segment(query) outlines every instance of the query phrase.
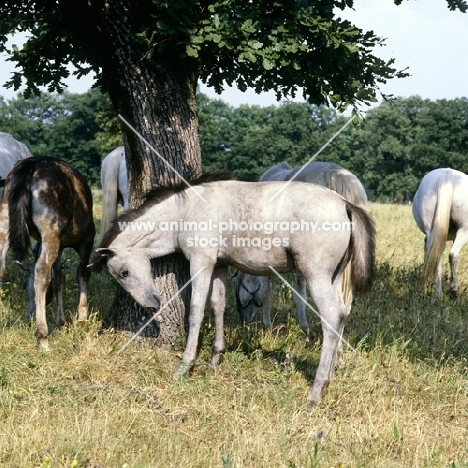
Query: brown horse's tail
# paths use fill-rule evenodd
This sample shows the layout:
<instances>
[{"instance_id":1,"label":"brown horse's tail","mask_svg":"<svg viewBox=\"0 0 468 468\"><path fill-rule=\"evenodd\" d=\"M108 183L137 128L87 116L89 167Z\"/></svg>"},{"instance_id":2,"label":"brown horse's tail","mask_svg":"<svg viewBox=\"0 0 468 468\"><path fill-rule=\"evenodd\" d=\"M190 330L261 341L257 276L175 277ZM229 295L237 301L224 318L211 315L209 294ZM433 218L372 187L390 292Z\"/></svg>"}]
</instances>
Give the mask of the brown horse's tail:
<instances>
[{"instance_id":1,"label":"brown horse's tail","mask_svg":"<svg viewBox=\"0 0 468 468\"><path fill-rule=\"evenodd\" d=\"M447 176L442 183L438 186L437 195L437 203L434 215L432 228L428 234L427 232L425 259L423 269L423 282L425 286L429 281L435 277L439 262L446 244L449 229L451 212L453 197L453 183Z\"/></svg>"},{"instance_id":2,"label":"brown horse's tail","mask_svg":"<svg viewBox=\"0 0 468 468\"><path fill-rule=\"evenodd\" d=\"M351 257L350 261L351 269L350 273L352 290L358 292L368 291L371 288L375 274L375 235L376 233L373 221L367 211L348 202L346 204L348 216L351 222L351 240L350 244L351 252ZM345 300L346 302L346 292L344 291Z\"/></svg>"},{"instance_id":3,"label":"brown horse's tail","mask_svg":"<svg viewBox=\"0 0 468 468\"><path fill-rule=\"evenodd\" d=\"M5 185L8 186L9 235L9 244L17 259L22 260L26 255L30 246L30 237L29 226L32 222L32 203L31 182L35 167L31 159L26 159L17 163L6 179Z\"/></svg>"}]
</instances>

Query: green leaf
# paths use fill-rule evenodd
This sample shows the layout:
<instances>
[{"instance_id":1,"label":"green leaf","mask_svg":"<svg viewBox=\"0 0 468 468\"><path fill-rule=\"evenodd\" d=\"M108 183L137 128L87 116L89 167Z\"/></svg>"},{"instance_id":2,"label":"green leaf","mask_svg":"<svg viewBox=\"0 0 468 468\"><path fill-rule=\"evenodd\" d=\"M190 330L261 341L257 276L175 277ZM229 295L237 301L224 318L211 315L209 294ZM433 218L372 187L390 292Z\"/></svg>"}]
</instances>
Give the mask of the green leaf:
<instances>
[{"instance_id":1,"label":"green leaf","mask_svg":"<svg viewBox=\"0 0 468 468\"><path fill-rule=\"evenodd\" d=\"M252 48L257 50L262 48L263 44L257 41L249 41L248 45Z\"/></svg>"},{"instance_id":2,"label":"green leaf","mask_svg":"<svg viewBox=\"0 0 468 468\"><path fill-rule=\"evenodd\" d=\"M198 57L198 52L197 48L192 47L191 45L187 45L186 48L186 52L188 56L193 57Z\"/></svg>"},{"instance_id":3,"label":"green leaf","mask_svg":"<svg viewBox=\"0 0 468 468\"><path fill-rule=\"evenodd\" d=\"M270 70L274 68L275 67L275 63L271 61L266 58L264 58L262 63L265 70Z\"/></svg>"}]
</instances>

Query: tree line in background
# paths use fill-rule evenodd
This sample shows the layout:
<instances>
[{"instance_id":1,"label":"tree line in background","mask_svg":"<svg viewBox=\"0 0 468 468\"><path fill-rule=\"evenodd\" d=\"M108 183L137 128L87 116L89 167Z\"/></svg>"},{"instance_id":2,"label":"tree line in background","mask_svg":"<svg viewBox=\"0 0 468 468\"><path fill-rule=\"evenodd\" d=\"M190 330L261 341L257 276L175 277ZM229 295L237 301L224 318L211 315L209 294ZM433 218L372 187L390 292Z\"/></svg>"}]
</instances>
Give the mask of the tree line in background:
<instances>
[{"instance_id":1,"label":"tree line in background","mask_svg":"<svg viewBox=\"0 0 468 468\"><path fill-rule=\"evenodd\" d=\"M429 101L415 96L383 103L367 112L366 119L345 129L317 158L342 165L358 176L364 184L370 200L388 202L404 202L411 200L423 175L436 167L452 167L468 174L468 99ZM197 97L199 109L200 139L204 171L228 170L242 180L256 180L269 167L284 160L293 166L304 164L345 124L348 118L340 116L332 109L304 103L287 102L277 106L264 107L244 105L233 107L220 100L212 100L200 93ZM7 132L28 145L33 155L58 157L67 161L87 176L91 185L98 186L101 160L108 153L122 143L119 123L108 98L95 89L83 94L66 93L59 95L46 93L26 99L21 95L9 101L0 98L0 131Z\"/></svg>"}]
</instances>

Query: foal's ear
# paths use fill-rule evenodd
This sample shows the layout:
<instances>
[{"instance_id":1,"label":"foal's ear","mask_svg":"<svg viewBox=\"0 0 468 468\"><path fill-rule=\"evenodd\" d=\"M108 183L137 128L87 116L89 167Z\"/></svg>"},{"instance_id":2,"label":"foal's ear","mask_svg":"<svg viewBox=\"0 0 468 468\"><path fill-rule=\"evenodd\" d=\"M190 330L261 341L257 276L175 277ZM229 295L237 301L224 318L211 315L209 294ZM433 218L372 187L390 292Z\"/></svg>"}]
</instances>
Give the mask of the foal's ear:
<instances>
[{"instance_id":1,"label":"foal's ear","mask_svg":"<svg viewBox=\"0 0 468 468\"><path fill-rule=\"evenodd\" d=\"M95 252L104 257L112 257L112 256L116 255L116 251L112 249L108 248L97 248L95 251Z\"/></svg>"}]
</instances>

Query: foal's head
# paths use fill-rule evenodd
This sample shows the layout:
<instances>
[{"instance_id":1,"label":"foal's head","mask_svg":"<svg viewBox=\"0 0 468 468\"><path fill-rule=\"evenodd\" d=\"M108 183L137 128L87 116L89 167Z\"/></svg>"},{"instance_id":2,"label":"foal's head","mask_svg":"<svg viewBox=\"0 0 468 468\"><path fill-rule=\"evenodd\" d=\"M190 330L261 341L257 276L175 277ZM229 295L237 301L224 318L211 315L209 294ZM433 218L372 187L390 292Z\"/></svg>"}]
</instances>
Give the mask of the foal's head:
<instances>
[{"instance_id":1,"label":"foal's head","mask_svg":"<svg viewBox=\"0 0 468 468\"><path fill-rule=\"evenodd\" d=\"M154 312L160 307L161 298L156 290L151 269L150 257L145 249L133 249L131 252L127 251L120 251L110 248L100 248L95 251L107 260L107 267L109 271L116 279L119 283L133 298L141 307Z\"/></svg>"}]
</instances>

